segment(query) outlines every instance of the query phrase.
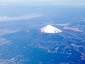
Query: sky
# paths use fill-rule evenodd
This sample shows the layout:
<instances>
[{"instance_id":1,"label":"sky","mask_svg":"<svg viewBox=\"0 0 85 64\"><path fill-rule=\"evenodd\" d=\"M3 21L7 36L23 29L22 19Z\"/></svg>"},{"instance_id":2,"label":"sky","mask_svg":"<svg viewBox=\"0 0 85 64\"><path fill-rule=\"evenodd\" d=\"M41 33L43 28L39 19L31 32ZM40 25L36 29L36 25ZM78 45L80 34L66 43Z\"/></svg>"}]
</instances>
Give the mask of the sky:
<instances>
[{"instance_id":1,"label":"sky","mask_svg":"<svg viewBox=\"0 0 85 64\"><path fill-rule=\"evenodd\" d=\"M21 5L25 6L23 5L31 6L44 5L84 5L85 7L85 0L0 0L0 5Z\"/></svg>"}]
</instances>

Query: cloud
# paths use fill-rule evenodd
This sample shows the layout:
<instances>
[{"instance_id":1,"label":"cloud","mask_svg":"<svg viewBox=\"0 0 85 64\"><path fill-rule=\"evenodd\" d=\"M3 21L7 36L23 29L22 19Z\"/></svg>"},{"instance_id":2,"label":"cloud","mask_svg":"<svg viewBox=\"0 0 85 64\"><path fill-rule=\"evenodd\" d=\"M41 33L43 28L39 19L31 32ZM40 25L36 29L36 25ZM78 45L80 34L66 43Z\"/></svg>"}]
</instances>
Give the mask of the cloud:
<instances>
[{"instance_id":1,"label":"cloud","mask_svg":"<svg viewBox=\"0 0 85 64\"><path fill-rule=\"evenodd\" d=\"M28 15L25 15L17 17L13 17L5 16L0 16L0 21L9 21L16 20L20 20L31 19L36 18L42 16L42 14L32 14Z\"/></svg>"},{"instance_id":2,"label":"cloud","mask_svg":"<svg viewBox=\"0 0 85 64\"><path fill-rule=\"evenodd\" d=\"M7 3L7 4L12 5L17 5L15 4L22 5L24 6L25 5L85 5L85 0L0 0L0 3ZM8 3L12 3L13 4L10 4ZM32 3L33 4L31 4L31 3Z\"/></svg>"},{"instance_id":3,"label":"cloud","mask_svg":"<svg viewBox=\"0 0 85 64\"><path fill-rule=\"evenodd\" d=\"M64 27L63 29L75 31L79 32L83 32L83 31L77 28L68 27Z\"/></svg>"},{"instance_id":4,"label":"cloud","mask_svg":"<svg viewBox=\"0 0 85 64\"><path fill-rule=\"evenodd\" d=\"M0 2L14 2L18 0L16 0L0 0Z\"/></svg>"},{"instance_id":5,"label":"cloud","mask_svg":"<svg viewBox=\"0 0 85 64\"><path fill-rule=\"evenodd\" d=\"M18 55L16 56L8 59L4 58L5 59L1 58L0 59L0 64L22 64L23 62L27 62L28 61L29 63L29 59L24 59L24 55ZM2 53L1 55L3 55ZM5 50L5 49L4 48L4 50ZM3 51L3 53L4 53L4 52Z\"/></svg>"},{"instance_id":6,"label":"cloud","mask_svg":"<svg viewBox=\"0 0 85 64\"><path fill-rule=\"evenodd\" d=\"M64 26L65 27L71 24L69 23L65 23L67 24L55 24L59 26Z\"/></svg>"},{"instance_id":7,"label":"cloud","mask_svg":"<svg viewBox=\"0 0 85 64\"><path fill-rule=\"evenodd\" d=\"M4 29L0 30L0 36L7 35L5 34L15 33L19 31L20 30L16 30L12 29L14 30L7 29Z\"/></svg>"},{"instance_id":8,"label":"cloud","mask_svg":"<svg viewBox=\"0 0 85 64\"><path fill-rule=\"evenodd\" d=\"M13 30L7 29L3 29L1 30L0 31L0 37L7 34L14 33L18 32L20 30ZM10 44L10 41L7 40L3 38L0 38L0 46L4 45L5 44ZM1 62L0 64L2 64Z\"/></svg>"},{"instance_id":9,"label":"cloud","mask_svg":"<svg viewBox=\"0 0 85 64\"><path fill-rule=\"evenodd\" d=\"M3 38L0 38L0 46L1 46L10 42L10 41L7 40Z\"/></svg>"},{"instance_id":10,"label":"cloud","mask_svg":"<svg viewBox=\"0 0 85 64\"><path fill-rule=\"evenodd\" d=\"M44 1L49 1L47 0L33 0L35 1L39 1L43 2Z\"/></svg>"}]
</instances>

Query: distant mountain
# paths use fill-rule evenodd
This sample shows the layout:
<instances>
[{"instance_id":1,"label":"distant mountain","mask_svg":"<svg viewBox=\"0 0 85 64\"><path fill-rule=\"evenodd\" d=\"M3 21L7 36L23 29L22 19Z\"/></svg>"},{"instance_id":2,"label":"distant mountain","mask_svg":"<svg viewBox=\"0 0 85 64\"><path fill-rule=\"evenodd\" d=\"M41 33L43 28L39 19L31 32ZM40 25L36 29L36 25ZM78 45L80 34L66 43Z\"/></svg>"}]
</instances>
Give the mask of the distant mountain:
<instances>
[{"instance_id":1,"label":"distant mountain","mask_svg":"<svg viewBox=\"0 0 85 64\"><path fill-rule=\"evenodd\" d=\"M47 33L56 33L63 32L61 30L51 25L48 25L40 29L42 31L40 32Z\"/></svg>"}]
</instances>

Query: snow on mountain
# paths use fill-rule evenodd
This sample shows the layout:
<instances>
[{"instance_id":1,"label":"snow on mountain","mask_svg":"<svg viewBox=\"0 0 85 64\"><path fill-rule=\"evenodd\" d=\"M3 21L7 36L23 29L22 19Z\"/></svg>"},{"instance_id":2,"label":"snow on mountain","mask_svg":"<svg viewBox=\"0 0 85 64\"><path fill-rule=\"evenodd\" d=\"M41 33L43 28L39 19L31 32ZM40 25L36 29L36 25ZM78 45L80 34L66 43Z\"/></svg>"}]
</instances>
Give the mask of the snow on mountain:
<instances>
[{"instance_id":1,"label":"snow on mountain","mask_svg":"<svg viewBox=\"0 0 85 64\"><path fill-rule=\"evenodd\" d=\"M47 33L56 33L63 32L61 30L51 25L48 25L40 29L42 31L40 32Z\"/></svg>"}]
</instances>

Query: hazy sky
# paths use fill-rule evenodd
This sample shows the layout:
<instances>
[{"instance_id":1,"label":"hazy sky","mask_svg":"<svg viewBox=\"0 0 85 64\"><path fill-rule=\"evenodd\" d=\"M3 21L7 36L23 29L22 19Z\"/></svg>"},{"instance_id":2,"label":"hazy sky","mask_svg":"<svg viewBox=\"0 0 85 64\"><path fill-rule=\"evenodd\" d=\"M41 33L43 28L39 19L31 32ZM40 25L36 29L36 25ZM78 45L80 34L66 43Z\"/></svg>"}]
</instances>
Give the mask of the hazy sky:
<instances>
[{"instance_id":1,"label":"hazy sky","mask_svg":"<svg viewBox=\"0 0 85 64\"><path fill-rule=\"evenodd\" d=\"M12 5L12 4L15 5L31 5L35 6L36 5L85 5L85 0L0 0L0 4L3 5L9 5L7 4Z\"/></svg>"}]
</instances>

